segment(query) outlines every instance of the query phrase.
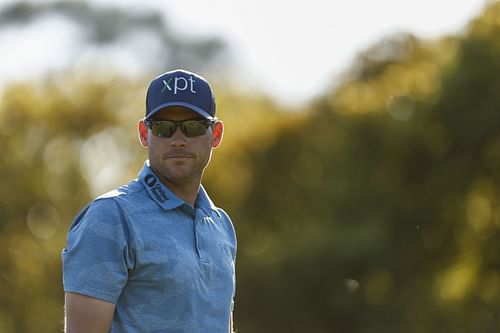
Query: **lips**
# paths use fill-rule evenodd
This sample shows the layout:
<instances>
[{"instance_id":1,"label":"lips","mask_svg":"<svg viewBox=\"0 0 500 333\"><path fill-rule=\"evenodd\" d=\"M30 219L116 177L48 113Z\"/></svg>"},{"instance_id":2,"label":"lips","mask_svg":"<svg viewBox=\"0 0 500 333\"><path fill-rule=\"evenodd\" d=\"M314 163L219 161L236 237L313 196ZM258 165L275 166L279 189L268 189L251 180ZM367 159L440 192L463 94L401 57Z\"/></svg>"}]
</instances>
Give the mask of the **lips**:
<instances>
[{"instance_id":1,"label":"lips","mask_svg":"<svg viewBox=\"0 0 500 333\"><path fill-rule=\"evenodd\" d=\"M193 154L183 151L172 151L164 154L164 158L177 159L187 159L196 157Z\"/></svg>"}]
</instances>

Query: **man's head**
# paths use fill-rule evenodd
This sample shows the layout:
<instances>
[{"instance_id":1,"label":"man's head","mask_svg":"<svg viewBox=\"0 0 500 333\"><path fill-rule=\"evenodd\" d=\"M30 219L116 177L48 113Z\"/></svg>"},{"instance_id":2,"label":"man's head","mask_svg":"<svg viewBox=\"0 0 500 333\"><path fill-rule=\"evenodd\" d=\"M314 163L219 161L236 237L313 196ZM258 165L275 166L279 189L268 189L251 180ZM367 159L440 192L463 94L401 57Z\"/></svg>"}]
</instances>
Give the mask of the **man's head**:
<instances>
[{"instance_id":1,"label":"man's head","mask_svg":"<svg viewBox=\"0 0 500 333\"><path fill-rule=\"evenodd\" d=\"M209 162L211 155L211 150L218 147L222 139L223 131L223 123L215 118L215 98L208 82L200 76L183 70L175 70L161 75L154 79L148 89L146 100L146 117L140 120L138 127L141 144L148 149L148 155L151 167L165 183L176 184L201 181L203 171Z\"/></svg>"},{"instance_id":2,"label":"man's head","mask_svg":"<svg viewBox=\"0 0 500 333\"><path fill-rule=\"evenodd\" d=\"M216 120L215 114L216 110L215 99L213 92L207 80L197 74L180 69L167 72L155 78L149 86L146 97L146 120L157 112L169 106L178 106L185 107L194 111L204 118L211 120Z\"/></svg>"}]
</instances>

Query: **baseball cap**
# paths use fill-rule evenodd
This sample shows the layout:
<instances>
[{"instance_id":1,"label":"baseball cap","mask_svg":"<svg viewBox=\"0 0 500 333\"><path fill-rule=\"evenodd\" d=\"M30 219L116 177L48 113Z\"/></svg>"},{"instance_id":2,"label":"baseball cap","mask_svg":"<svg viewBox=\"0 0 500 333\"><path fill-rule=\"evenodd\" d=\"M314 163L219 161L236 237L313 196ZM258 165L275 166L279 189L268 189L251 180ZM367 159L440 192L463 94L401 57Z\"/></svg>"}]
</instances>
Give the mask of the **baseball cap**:
<instances>
[{"instance_id":1,"label":"baseball cap","mask_svg":"<svg viewBox=\"0 0 500 333\"><path fill-rule=\"evenodd\" d=\"M153 79L148 88L146 96L146 114L145 118L147 119L162 109L169 106L180 106L189 108L208 120L212 120L216 119L215 114L216 109L215 102L215 97L208 81L200 75L181 69L166 72Z\"/></svg>"}]
</instances>

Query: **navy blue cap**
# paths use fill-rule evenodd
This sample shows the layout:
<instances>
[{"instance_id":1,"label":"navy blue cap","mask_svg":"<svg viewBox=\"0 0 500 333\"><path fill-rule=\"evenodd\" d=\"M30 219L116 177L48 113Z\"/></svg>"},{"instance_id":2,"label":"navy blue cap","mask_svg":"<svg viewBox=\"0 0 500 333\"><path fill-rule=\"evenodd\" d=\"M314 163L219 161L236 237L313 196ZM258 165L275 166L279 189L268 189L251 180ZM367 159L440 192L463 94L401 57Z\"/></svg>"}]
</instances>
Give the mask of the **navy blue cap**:
<instances>
[{"instance_id":1,"label":"navy blue cap","mask_svg":"<svg viewBox=\"0 0 500 333\"><path fill-rule=\"evenodd\" d=\"M202 77L194 73L180 69L176 69L162 74L154 79L148 87L146 98L146 120L154 114L164 108L170 106L180 106L188 108L196 112L206 119L211 120L216 119L215 114L216 109L215 102L215 97L208 81Z\"/></svg>"}]
</instances>

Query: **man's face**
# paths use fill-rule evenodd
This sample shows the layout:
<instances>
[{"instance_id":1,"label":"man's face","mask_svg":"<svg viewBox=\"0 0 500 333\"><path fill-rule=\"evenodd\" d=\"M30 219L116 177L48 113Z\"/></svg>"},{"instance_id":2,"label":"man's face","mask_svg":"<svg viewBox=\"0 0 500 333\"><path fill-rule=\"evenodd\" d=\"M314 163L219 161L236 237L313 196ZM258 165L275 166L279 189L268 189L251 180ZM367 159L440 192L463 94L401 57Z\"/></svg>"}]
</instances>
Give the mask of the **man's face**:
<instances>
[{"instance_id":1,"label":"man's face","mask_svg":"<svg viewBox=\"0 0 500 333\"><path fill-rule=\"evenodd\" d=\"M221 122L216 123L213 129L209 127L206 133L200 136L192 137L187 137L178 126L173 135L169 138L154 136L141 119L139 123L139 132L141 143L148 148L148 155L151 167L162 181L168 184L180 186L184 184L200 183L205 168L210 161L212 148L216 148L219 144L222 138L223 126ZM152 119L156 121L161 120L179 121L200 119L200 116L195 112L189 109L181 107L168 107L156 113Z\"/></svg>"}]
</instances>

